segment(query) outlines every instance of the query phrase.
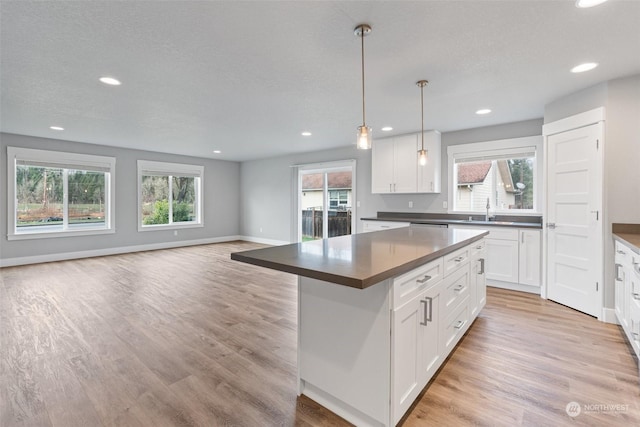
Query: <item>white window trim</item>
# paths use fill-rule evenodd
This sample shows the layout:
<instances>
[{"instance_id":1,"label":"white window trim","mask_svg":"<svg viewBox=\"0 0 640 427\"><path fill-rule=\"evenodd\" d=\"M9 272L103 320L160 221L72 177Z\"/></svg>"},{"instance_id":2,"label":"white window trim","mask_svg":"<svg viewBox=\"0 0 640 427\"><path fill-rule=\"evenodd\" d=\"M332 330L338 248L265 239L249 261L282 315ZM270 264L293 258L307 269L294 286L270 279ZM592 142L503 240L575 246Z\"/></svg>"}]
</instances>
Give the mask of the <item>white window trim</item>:
<instances>
[{"instance_id":1,"label":"white window trim","mask_svg":"<svg viewBox=\"0 0 640 427\"><path fill-rule=\"evenodd\" d=\"M111 157L54 151L12 147L7 147L7 184L8 189L7 200L7 240L20 240L80 236L115 233L115 190L115 171L116 159ZM62 168L69 164L81 166L108 169L108 177L105 181L105 226L100 228L81 230L54 230L42 232L16 233L16 205L17 201L16 174L16 167L17 161L46 163L52 166L58 165ZM64 197L68 196L65 191Z\"/></svg>"},{"instance_id":2,"label":"white window trim","mask_svg":"<svg viewBox=\"0 0 640 427\"><path fill-rule=\"evenodd\" d=\"M522 209L498 210L494 207L490 210L492 214L533 215L538 216L542 214L543 140L542 136L535 136L507 139L475 143L452 145L447 148L448 160L448 176L449 180L448 191L449 208L448 213L463 214L478 214L478 212L454 210L456 194L454 190L457 185L457 177L454 171L455 159L473 158L483 156L490 156L514 154L521 153L528 150L535 152L535 167L533 171L534 189L534 208L530 210Z\"/></svg>"},{"instance_id":3,"label":"white window trim","mask_svg":"<svg viewBox=\"0 0 640 427\"><path fill-rule=\"evenodd\" d=\"M203 209L204 201L203 189L204 177L204 166L141 160L137 160L137 209L138 213L137 217L138 231L142 232L164 230L173 230L189 228L200 228L204 227ZM199 183L197 180L195 190L198 202L196 213L197 220L194 222L147 225L143 225L142 220L142 179L143 175L153 174L153 172L171 175L172 176L190 176L199 178Z\"/></svg>"}]
</instances>

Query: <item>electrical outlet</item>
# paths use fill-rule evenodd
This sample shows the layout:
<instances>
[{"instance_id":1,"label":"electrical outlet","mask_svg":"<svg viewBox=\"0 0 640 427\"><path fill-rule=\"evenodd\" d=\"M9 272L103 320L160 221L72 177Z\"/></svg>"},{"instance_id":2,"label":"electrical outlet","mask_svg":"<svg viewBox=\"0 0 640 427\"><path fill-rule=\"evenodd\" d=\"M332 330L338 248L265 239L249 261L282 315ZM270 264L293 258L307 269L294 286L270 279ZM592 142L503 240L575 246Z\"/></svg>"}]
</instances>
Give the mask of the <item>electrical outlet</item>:
<instances>
[{"instance_id":1,"label":"electrical outlet","mask_svg":"<svg viewBox=\"0 0 640 427\"><path fill-rule=\"evenodd\" d=\"M361 205L360 201L357 201L356 203L356 207L358 207L358 209Z\"/></svg>"},{"instance_id":2,"label":"electrical outlet","mask_svg":"<svg viewBox=\"0 0 640 427\"><path fill-rule=\"evenodd\" d=\"M261 227L260 226L259 232L262 233L263 232L263 228Z\"/></svg>"},{"instance_id":3,"label":"electrical outlet","mask_svg":"<svg viewBox=\"0 0 640 427\"><path fill-rule=\"evenodd\" d=\"M408 207L411 208L413 208L413 201L409 201L408 203Z\"/></svg>"},{"instance_id":4,"label":"electrical outlet","mask_svg":"<svg viewBox=\"0 0 640 427\"><path fill-rule=\"evenodd\" d=\"M447 209L448 207L448 203L447 201L443 201L443 209Z\"/></svg>"},{"instance_id":5,"label":"electrical outlet","mask_svg":"<svg viewBox=\"0 0 640 427\"><path fill-rule=\"evenodd\" d=\"M174 230L174 236L178 236L178 230Z\"/></svg>"}]
</instances>

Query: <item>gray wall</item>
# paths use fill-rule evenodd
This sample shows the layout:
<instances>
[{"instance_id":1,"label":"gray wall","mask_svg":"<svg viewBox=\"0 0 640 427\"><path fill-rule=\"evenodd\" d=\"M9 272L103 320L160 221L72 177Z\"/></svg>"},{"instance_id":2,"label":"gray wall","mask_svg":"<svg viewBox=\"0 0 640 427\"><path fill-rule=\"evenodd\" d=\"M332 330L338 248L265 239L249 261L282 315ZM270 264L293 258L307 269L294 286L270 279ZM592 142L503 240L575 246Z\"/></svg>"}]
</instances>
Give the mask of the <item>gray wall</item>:
<instances>
[{"instance_id":1,"label":"gray wall","mask_svg":"<svg viewBox=\"0 0 640 427\"><path fill-rule=\"evenodd\" d=\"M7 178L6 174L7 146L41 149L88 154L116 157L115 197L115 234L7 241L7 220L0 220L0 232L1 236L0 259L6 259L92 250L96 250L194 240L238 235L240 230L239 212L240 200L240 163L230 162L127 149L2 133L0 137L0 169L3 173L0 177L0 218L6 218L7 206ZM165 230L137 232L137 159L204 165L204 228L180 229L177 237L172 230Z\"/></svg>"},{"instance_id":2,"label":"gray wall","mask_svg":"<svg viewBox=\"0 0 640 427\"><path fill-rule=\"evenodd\" d=\"M357 199L360 203L360 208L356 208L356 218L375 216L378 211L421 212L447 212L441 203L447 200L448 173L447 168L447 146L452 145L538 135L542 132L542 118L520 122L452 132L442 134L442 194L383 195L371 194L371 152L357 150L353 147L321 151L245 162L241 163L241 235L288 242L295 240L296 219L294 216L292 192L295 187L295 176L291 165L323 162L350 159L356 159L356 183ZM408 207L409 201L413 201L413 208ZM358 220L358 232L361 226Z\"/></svg>"},{"instance_id":3,"label":"gray wall","mask_svg":"<svg viewBox=\"0 0 640 427\"><path fill-rule=\"evenodd\" d=\"M599 107L605 106L604 174L603 203L604 217L604 251L605 307L614 308L614 247L611 230L613 223L640 223L640 74L602 83L556 100L545 107L544 123L548 123Z\"/></svg>"}]
</instances>

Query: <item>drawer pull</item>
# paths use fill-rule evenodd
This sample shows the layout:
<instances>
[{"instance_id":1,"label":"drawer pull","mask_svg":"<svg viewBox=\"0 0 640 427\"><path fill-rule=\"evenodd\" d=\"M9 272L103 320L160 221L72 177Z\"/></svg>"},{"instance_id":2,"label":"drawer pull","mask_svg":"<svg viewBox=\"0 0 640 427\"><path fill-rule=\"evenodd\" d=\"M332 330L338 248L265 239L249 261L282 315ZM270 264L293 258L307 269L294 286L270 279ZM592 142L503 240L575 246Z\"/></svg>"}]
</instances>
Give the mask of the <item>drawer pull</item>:
<instances>
[{"instance_id":1,"label":"drawer pull","mask_svg":"<svg viewBox=\"0 0 640 427\"><path fill-rule=\"evenodd\" d=\"M421 283L422 284L428 281L432 278L432 276L426 275L421 279L416 280L417 283Z\"/></svg>"},{"instance_id":2,"label":"drawer pull","mask_svg":"<svg viewBox=\"0 0 640 427\"><path fill-rule=\"evenodd\" d=\"M619 275L621 269L624 274L624 272L622 269L622 265L616 263L615 266L615 280L618 281L622 281L624 280L623 276L621 279L620 273Z\"/></svg>"},{"instance_id":3,"label":"drawer pull","mask_svg":"<svg viewBox=\"0 0 640 427\"><path fill-rule=\"evenodd\" d=\"M481 266L481 268L478 274L481 275L485 273L485 260L486 259L482 258L478 260L480 262Z\"/></svg>"},{"instance_id":4,"label":"drawer pull","mask_svg":"<svg viewBox=\"0 0 640 427\"><path fill-rule=\"evenodd\" d=\"M640 274L640 264L636 263L633 263L633 266L635 271Z\"/></svg>"},{"instance_id":5,"label":"drawer pull","mask_svg":"<svg viewBox=\"0 0 640 427\"><path fill-rule=\"evenodd\" d=\"M626 252L619 249L615 251L617 252L616 253L623 255L626 255Z\"/></svg>"},{"instance_id":6,"label":"drawer pull","mask_svg":"<svg viewBox=\"0 0 640 427\"><path fill-rule=\"evenodd\" d=\"M432 322L432 304L433 302L431 297L425 297L425 299L420 301L421 304L424 304L424 311L423 322L420 323L421 325L426 326L428 322Z\"/></svg>"},{"instance_id":7,"label":"drawer pull","mask_svg":"<svg viewBox=\"0 0 640 427\"><path fill-rule=\"evenodd\" d=\"M636 300L640 300L640 294L636 293L633 293L633 298Z\"/></svg>"},{"instance_id":8,"label":"drawer pull","mask_svg":"<svg viewBox=\"0 0 640 427\"><path fill-rule=\"evenodd\" d=\"M456 262L461 262L464 258L464 256L460 256L456 258L453 260Z\"/></svg>"},{"instance_id":9,"label":"drawer pull","mask_svg":"<svg viewBox=\"0 0 640 427\"><path fill-rule=\"evenodd\" d=\"M457 322L457 324L453 327L456 329L460 329L464 327L467 322L466 320L464 321L461 320Z\"/></svg>"},{"instance_id":10,"label":"drawer pull","mask_svg":"<svg viewBox=\"0 0 640 427\"><path fill-rule=\"evenodd\" d=\"M476 249L479 249L477 250L482 249L482 245L478 245L477 247L476 245Z\"/></svg>"},{"instance_id":11,"label":"drawer pull","mask_svg":"<svg viewBox=\"0 0 640 427\"><path fill-rule=\"evenodd\" d=\"M464 289L464 285L461 285L457 286L455 289L454 287L454 291L458 292L463 290Z\"/></svg>"},{"instance_id":12,"label":"drawer pull","mask_svg":"<svg viewBox=\"0 0 640 427\"><path fill-rule=\"evenodd\" d=\"M632 335L635 341L639 341L640 340L639 338L639 334L635 332L632 332Z\"/></svg>"}]
</instances>

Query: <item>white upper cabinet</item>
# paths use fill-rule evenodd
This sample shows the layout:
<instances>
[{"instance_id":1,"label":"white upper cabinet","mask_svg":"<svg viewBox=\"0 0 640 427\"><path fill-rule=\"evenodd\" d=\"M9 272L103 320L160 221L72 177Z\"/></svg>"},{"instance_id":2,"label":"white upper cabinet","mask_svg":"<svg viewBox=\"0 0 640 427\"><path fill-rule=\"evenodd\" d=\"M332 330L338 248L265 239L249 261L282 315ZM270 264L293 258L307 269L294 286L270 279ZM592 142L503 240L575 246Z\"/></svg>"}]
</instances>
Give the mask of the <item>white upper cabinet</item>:
<instances>
[{"instance_id":1,"label":"white upper cabinet","mask_svg":"<svg viewBox=\"0 0 640 427\"><path fill-rule=\"evenodd\" d=\"M424 146L427 151L428 160L426 166L418 166L418 184L417 193L441 193L441 136L440 132L433 130L424 133ZM421 149L421 135L418 133L418 149Z\"/></svg>"},{"instance_id":2,"label":"white upper cabinet","mask_svg":"<svg viewBox=\"0 0 640 427\"><path fill-rule=\"evenodd\" d=\"M372 150L372 193L376 194L403 193L425 193L440 192L440 133L436 131L425 132L425 148L428 152L428 163L424 166L418 166L418 151L421 146L421 135L417 134L374 140Z\"/></svg>"}]
</instances>

